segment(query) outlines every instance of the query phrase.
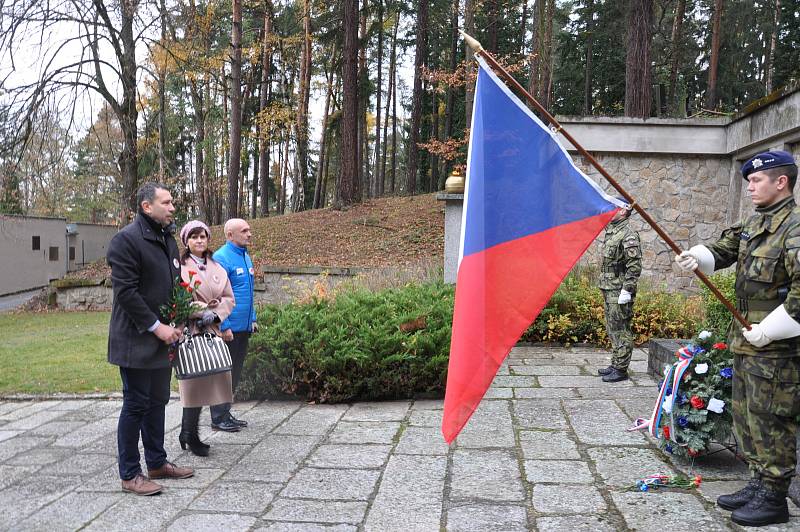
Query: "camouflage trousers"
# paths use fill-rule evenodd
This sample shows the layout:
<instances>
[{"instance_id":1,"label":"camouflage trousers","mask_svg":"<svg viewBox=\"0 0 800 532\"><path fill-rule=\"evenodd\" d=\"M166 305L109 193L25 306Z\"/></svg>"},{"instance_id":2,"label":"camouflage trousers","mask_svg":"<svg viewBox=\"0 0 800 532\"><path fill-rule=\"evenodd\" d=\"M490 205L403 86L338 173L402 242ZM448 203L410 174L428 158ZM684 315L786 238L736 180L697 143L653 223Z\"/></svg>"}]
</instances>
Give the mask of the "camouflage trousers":
<instances>
[{"instance_id":1,"label":"camouflage trousers","mask_svg":"<svg viewBox=\"0 0 800 532\"><path fill-rule=\"evenodd\" d=\"M604 301L604 309L606 325L606 330L612 346L612 367L627 371L631 358L634 338L631 327L634 300L622 305L618 304L619 290L602 290Z\"/></svg>"},{"instance_id":2,"label":"camouflage trousers","mask_svg":"<svg viewBox=\"0 0 800 532\"><path fill-rule=\"evenodd\" d=\"M796 467L796 441L798 426L797 417L800 412L800 357L782 358L769 358L745 355L735 355L732 398L732 412L735 435L752 475L761 479L774 490L785 493L788 489Z\"/></svg>"}]
</instances>

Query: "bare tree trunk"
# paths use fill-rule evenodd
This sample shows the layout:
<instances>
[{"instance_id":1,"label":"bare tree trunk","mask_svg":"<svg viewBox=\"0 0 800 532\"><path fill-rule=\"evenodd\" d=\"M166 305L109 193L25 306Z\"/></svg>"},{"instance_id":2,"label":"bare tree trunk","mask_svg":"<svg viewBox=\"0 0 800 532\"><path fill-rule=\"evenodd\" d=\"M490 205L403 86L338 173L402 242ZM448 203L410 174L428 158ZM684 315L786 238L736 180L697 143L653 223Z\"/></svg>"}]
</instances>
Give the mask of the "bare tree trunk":
<instances>
[{"instance_id":1,"label":"bare tree trunk","mask_svg":"<svg viewBox=\"0 0 800 532\"><path fill-rule=\"evenodd\" d=\"M120 110L117 114L123 134L123 147L118 158L118 162L123 180L123 197L127 200L129 211L122 213L124 217L131 219L138 209L135 198L138 185L138 153L137 149L138 137L137 124L138 114L137 105L135 44L133 32L133 21L136 9L136 3L122 3L122 16L120 34L123 52L120 58L123 99L120 106Z\"/></svg>"},{"instance_id":2,"label":"bare tree trunk","mask_svg":"<svg viewBox=\"0 0 800 532\"><path fill-rule=\"evenodd\" d=\"M525 40L527 23L528 13L528 0L522 0L522 11L520 25L520 31L519 40L520 44L519 49L519 53L523 55L525 54Z\"/></svg>"},{"instance_id":3,"label":"bare tree trunk","mask_svg":"<svg viewBox=\"0 0 800 532\"><path fill-rule=\"evenodd\" d=\"M773 62L776 46L777 36L779 28L781 7L781 0L775 0L775 6L769 43L764 64L765 95L769 95L773 89L773 83L774 67Z\"/></svg>"},{"instance_id":4,"label":"bare tree trunk","mask_svg":"<svg viewBox=\"0 0 800 532\"><path fill-rule=\"evenodd\" d=\"M528 92L532 95L538 96L539 89L542 77L541 67L543 60L544 47L543 43L545 38L546 4L547 0L535 0L534 11L535 12L533 33L532 52L530 62L530 76L528 86Z\"/></svg>"},{"instance_id":5,"label":"bare tree trunk","mask_svg":"<svg viewBox=\"0 0 800 532\"><path fill-rule=\"evenodd\" d=\"M264 0L264 21L262 51L262 60L259 109L262 113L267 109L270 93L271 66L272 56L272 47L269 41L272 34L272 14L273 10L271 0ZM259 142L259 177L261 196L261 216L269 217L269 201L270 149L270 139L271 131L261 129L258 134ZM260 129L264 125L260 123Z\"/></svg>"},{"instance_id":6,"label":"bare tree trunk","mask_svg":"<svg viewBox=\"0 0 800 532\"><path fill-rule=\"evenodd\" d=\"M672 30L672 57L667 98L671 116L676 116L679 107L676 100L677 84L677 77L678 69L680 64L682 47L681 45L683 20L685 15L686 0L679 0L676 7Z\"/></svg>"},{"instance_id":7,"label":"bare tree trunk","mask_svg":"<svg viewBox=\"0 0 800 532\"><path fill-rule=\"evenodd\" d=\"M465 0L464 32L475 37L474 15L475 9L475 0ZM466 127L470 129L471 125L472 110L474 99L474 85L468 82L465 86L465 103ZM465 61L467 65L467 74L471 73L474 69L473 62L473 52L471 47L464 45L465 55Z\"/></svg>"},{"instance_id":8,"label":"bare tree trunk","mask_svg":"<svg viewBox=\"0 0 800 532\"><path fill-rule=\"evenodd\" d=\"M311 8L309 0L303 0L303 41L298 100L298 109L295 126L297 151L298 177L296 185L297 191L297 197L293 197L293 202L295 206L295 211L301 211L305 209L305 193L308 177L308 109L310 92L311 72Z\"/></svg>"},{"instance_id":9,"label":"bare tree trunk","mask_svg":"<svg viewBox=\"0 0 800 532\"><path fill-rule=\"evenodd\" d=\"M232 0L232 32L230 61L231 59L231 85L230 89L231 107L231 123L229 144L230 148L228 171L228 218L234 218L238 217L239 194L238 185L240 167L241 147L242 97L242 82L241 78L242 58L241 42L242 36L242 23L241 0Z\"/></svg>"},{"instance_id":10,"label":"bare tree trunk","mask_svg":"<svg viewBox=\"0 0 800 532\"><path fill-rule=\"evenodd\" d=\"M715 7L712 19L712 40L709 61L709 66L708 83L706 95L706 108L711 110L716 109L717 101L717 93L716 93L718 73L720 43L721 23L723 8L723 0L715 0Z\"/></svg>"},{"instance_id":11,"label":"bare tree trunk","mask_svg":"<svg viewBox=\"0 0 800 532\"><path fill-rule=\"evenodd\" d=\"M454 73L456 68L458 48L458 28L459 8L460 0L453 0L452 4L450 36L451 40L449 63L449 72ZM454 88L449 84L446 92L445 113L445 122L443 135L444 139L450 139L453 135L452 117L454 104ZM445 159L443 161L442 172L445 178L449 174L451 162ZM523 38L524 36L524 22L523 24ZM528 0L524 0L524 6Z\"/></svg>"},{"instance_id":12,"label":"bare tree trunk","mask_svg":"<svg viewBox=\"0 0 800 532\"><path fill-rule=\"evenodd\" d=\"M498 50L498 0L485 0L486 9L488 20L488 26L487 30L488 34L487 45L487 50L493 54L497 54Z\"/></svg>"},{"instance_id":13,"label":"bare tree trunk","mask_svg":"<svg viewBox=\"0 0 800 532\"><path fill-rule=\"evenodd\" d=\"M417 0L417 26L416 30L417 40L415 59L414 87L412 97L412 110L407 172L406 193L412 195L416 194L418 165L418 145L420 138L420 129L422 109L422 68L427 57L428 9L428 0Z\"/></svg>"},{"instance_id":14,"label":"bare tree trunk","mask_svg":"<svg viewBox=\"0 0 800 532\"><path fill-rule=\"evenodd\" d=\"M650 116L652 100L652 74L650 56L650 45L652 33L653 11L652 0L631 0L631 8L629 13L627 38L626 63L625 116L646 118Z\"/></svg>"},{"instance_id":15,"label":"bare tree trunk","mask_svg":"<svg viewBox=\"0 0 800 532\"><path fill-rule=\"evenodd\" d=\"M283 168L282 170L281 193L281 209L280 213L281 215L285 214L287 195L287 181L290 169L289 168L289 146L291 141L289 133L287 130L285 137L284 149L282 157Z\"/></svg>"},{"instance_id":16,"label":"bare tree trunk","mask_svg":"<svg viewBox=\"0 0 800 532\"><path fill-rule=\"evenodd\" d=\"M393 90L392 111L392 144L391 167L391 190L394 194L396 190L396 174L397 166L396 162L397 146L397 92L398 94L397 80L396 65L394 70L395 70L393 82L394 92ZM399 23L399 10L398 12L398 25Z\"/></svg>"},{"instance_id":17,"label":"bare tree trunk","mask_svg":"<svg viewBox=\"0 0 800 532\"><path fill-rule=\"evenodd\" d=\"M549 109L550 105L552 78L553 55L552 51L554 14L555 14L555 0L547 0L544 37L542 41L542 58L540 62L540 70L541 74L540 83L538 87L538 101L545 109Z\"/></svg>"},{"instance_id":18,"label":"bare tree trunk","mask_svg":"<svg viewBox=\"0 0 800 532\"><path fill-rule=\"evenodd\" d=\"M369 100L369 95L366 89L369 83L369 74L366 67L367 29L368 0L362 0L360 13L358 65L359 88L363 89L359 94L358 153L358 166L360 189L365 196L369 198L371 190L369 174L368 149L367 109Z\"/></svg>"},{"instance_id":19,"label":"bare tree trunk","mask_svg":"<svg viewBox=\"0 0 800 532\"><path fill-rule=\"evenodd\" d=\"M344 42L342 68L342 114L340 138L341 142L341 152L340 169L336 185L336 196L333 207L339 209L354 203L360 199L359 186L358 125L359 121L358 98L359 89L357 64L358 58L358 0L342 0L342 14L344 37Z\"/></svg>"},{"instance_id":20,"label":"bare tree trunk","mask_svg":"<svg viewBox=\"0 0 800 532\"><path fill-rule=\"evenodd\" d=\"M383 186L380 169L381 159L381 109L382 87L383 49L383 4L382 0L378 0L378 7L377 16L378 20L377 65L376 100L375 142L375 163L372 180L373 184L372 196L379 196L383 194Z\"/></svg>"},{"instance_id":21,"label":"bare tree trunk","mask_svg":"<svg viewBox=\"0 0 800 532\"><path fill-rule=\"evenodd\" d=\"M584 76L584 105L583 114L586 116L592 116L593 99L592 92L592 63L594 28L594 0L587 0L586 5L587 21L586 58Z\"/></svg>"},{"instance_id":22,"label":"bare tree trunk","mask_svg":"<svg viewBox=\"0 0 800 532\"><path fill-rule=\"evenodd\" d=\"M334 78L333 67L330 72L326 73L327 84L326 91L326 98L322 123L322 129L320 143L320 153L315 184L312 208L316 209L321 208L324 202L323 189L323 170L328 163L326 154L328 139L328 119L330 112L331 99L334 88L333 82ZM331 57L336 57L336 47L334 43Z\"/></svg>"},{"instance_id":23,"label":"bare tree trunk","mask_svg":"<svg viewBox=\"0 0 800 532\"><path fill-rule=\"evenodd\" d=\"M195 174L198 199L197 203L200 210L200 217L212 223L213 214L209 199L209 184L207 181L207 174L204 163L205 137L205 111L202 91L197 87L198 79L192 79L189 84L190 91L194 112L194 116L193 120L195 129Z\"/></svg>"},{"instance_id":24,"label":"bare tree trunk","mask_svg":"<svg viewBox=\"0 0 800 532\"><path fill-rule=\"evenodd\" d=\"M168 165L166 159L166 99L165 95L166 69L166 62L163 58L158 70L158 95L159 105L158 128L158 150L159 172L161 176L166 176ZM166 9L164 0L159 0L159 7L161 27L161 45L166 47L166 40L167 36L166 27Z\"/></svg>"},{"instance_id":25,"label":"bare tree trunk","mask_svg":"<svg viewBox=\"0 0 800 532\"><path fill-rule=\"evenodd\" d=\"M382 167L380 179L381 185L381 194L383 194L385 179L386 181L386 170L388 147L388 141L387 132L391 106L396 88L396 77L395 73L396 67L396 55L397 35L400 14L398 9L395 15L395 20L392 37L390 58L389 75L389 87L387 95L386 110L386 114L384 124L383 136L385 140L384 145L382 161ZM394 176L389 190L394 193Z\"/></svg>"}]
</instances>

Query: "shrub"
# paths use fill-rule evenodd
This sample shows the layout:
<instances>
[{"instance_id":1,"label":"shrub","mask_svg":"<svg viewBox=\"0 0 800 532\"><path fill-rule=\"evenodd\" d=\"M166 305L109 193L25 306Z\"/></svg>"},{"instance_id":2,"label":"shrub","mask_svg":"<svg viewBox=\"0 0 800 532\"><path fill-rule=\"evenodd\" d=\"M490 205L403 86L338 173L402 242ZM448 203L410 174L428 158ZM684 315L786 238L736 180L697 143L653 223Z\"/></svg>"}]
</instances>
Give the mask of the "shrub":
<instances>
[{"instance_id":1,"label":"shrub","mask_svg":"<svg viewBox=\"0 0 800 532\"><path fill-rule=\"evenodd\" d=\"M445 384L453 309L453 287L437 282L425 284L409 284L402 288L373 293L362 289L339 293L332 299L317 298L283 306L267 306L259 312L260 331L251 338L250 354L241 387L241 395L250 398L285 394L300 396L319 402L336 402L404 398L422 395L442 395Z\"/></svg>"},{"instance_id":2,"label":"shrub","mask_svg":"<svg viewBox=\"0 0 800 532\"><path fill-rule=\"evenodd\" d=\"M705 310L705 320L703 328L724 335L728 330L733 317L729 311L703 283L701 286L703 303ZM730 302L735 304L735 271L732 270L727 272L719 273L713 275L709 278L719 290Z\"/></svg>"}]
</instances>

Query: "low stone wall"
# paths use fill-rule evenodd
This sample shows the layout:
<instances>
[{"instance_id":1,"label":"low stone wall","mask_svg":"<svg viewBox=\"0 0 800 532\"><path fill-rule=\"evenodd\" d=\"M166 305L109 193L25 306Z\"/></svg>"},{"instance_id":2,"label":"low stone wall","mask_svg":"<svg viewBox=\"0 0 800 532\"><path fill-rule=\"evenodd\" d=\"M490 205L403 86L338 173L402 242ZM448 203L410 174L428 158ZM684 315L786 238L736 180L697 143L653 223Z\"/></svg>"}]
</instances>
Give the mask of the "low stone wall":
<instances>
[{"instance_id":1,"label":"low stone wall","mask_svg":"<svg viewBox=\"0 0 800 532\"><path fill-rule=\"evenodd\" d=\"M658 381L663 380L664 374L664 367L668 365L672 365L676 360L675 354L677 350L690 342L690 340L684 339L667 339L658 338L649 340L648 347L648 374Z\"/></svg>"},{"instance_id":2,"label":"low stone wall","mask_svg":"<svg viewBox=\"0 0 800 532\"><path fill-rule=\"evenodd\" d=\"M62 279L49 283L50 296L49 300L54 302L59 309L75 311L98 310L111 310L113 295L110 279L75 280L71 279Z\"/></svg>"}]
</instances>

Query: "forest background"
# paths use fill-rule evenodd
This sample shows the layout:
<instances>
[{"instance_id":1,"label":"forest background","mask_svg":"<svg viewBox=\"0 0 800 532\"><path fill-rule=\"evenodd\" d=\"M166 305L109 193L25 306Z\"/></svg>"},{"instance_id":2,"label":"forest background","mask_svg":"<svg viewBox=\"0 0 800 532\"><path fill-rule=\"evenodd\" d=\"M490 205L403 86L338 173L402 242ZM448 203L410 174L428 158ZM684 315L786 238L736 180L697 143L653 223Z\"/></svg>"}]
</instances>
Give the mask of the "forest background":
<instances>
[{"instance_id":1,"label":"forest background","mask_svg":"<svg viewBox=\"0 0 800 532\"><path fill-rule=\"evenodd\" d=\"M145 180L160 180L173 187L181 218L202 218L215 225L234 215L253 218L330 206L342 209L365 198L439 191L448 173L465 163L475 71L472 55L458 35L459 28L479 39L548 110L561 115L697 118L736 114L795 89L800 75L800 0L339 0L333 3L316 0L1 0L0 17L0 213L67 217L74 221L124 224L133 213L135 189ZM82 124L88 104L90 124Z\"/></svg>"}]
</instances>

